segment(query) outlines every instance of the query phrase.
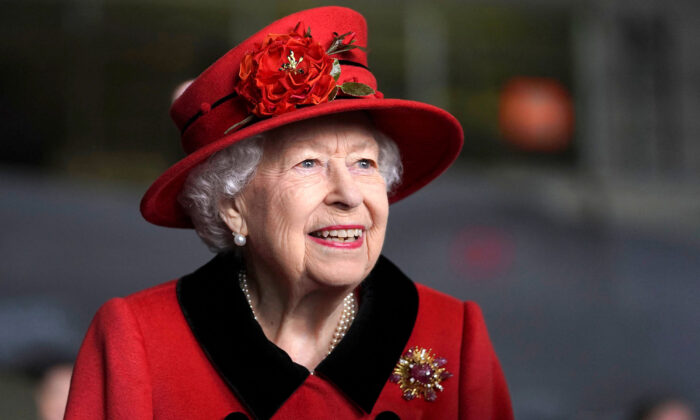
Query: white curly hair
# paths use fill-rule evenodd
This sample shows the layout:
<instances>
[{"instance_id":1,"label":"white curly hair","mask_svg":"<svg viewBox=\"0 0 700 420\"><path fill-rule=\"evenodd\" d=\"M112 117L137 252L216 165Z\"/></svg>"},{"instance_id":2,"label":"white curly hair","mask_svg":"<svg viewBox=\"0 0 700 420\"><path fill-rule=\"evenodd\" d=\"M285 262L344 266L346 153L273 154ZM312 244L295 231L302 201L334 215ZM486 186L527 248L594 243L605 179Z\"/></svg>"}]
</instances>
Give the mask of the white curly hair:
<instances>
[{"instance_id":1,"label":"white curly hair","mask_svg":"<svg viewBox=\"0 0 700 420\"><path fill-rule=\"evenodd\" d=\"M177 200L189 216L197 233L210 250L217 253L234 248L233 236L230 230L220 217L219 204L224 200L231 199L241 192L253 177L263 154L263 147L267 136L263 133L238 142L210 156L207 161L201 164L190 173ZM403 170L399 149L393 140L378 130L373 128L373 135L379 146L378 166L389 193L400 183Z\"/></svg>"}]
</instances>

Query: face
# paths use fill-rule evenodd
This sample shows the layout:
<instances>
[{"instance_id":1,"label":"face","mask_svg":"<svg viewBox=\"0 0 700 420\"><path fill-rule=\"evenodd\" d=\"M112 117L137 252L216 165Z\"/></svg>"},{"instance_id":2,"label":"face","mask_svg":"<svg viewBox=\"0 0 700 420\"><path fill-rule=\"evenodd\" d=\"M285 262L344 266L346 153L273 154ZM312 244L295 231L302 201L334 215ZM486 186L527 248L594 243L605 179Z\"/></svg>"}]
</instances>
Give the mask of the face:
<instances>
[{"instance_id":1,"label":"face","mask_svg":"<svg viewBox=\"0 0 700 420\"><path fill-rule=\"evenodd\" d=\"M240 214L243 232L248 238L246 249L248 261L258 276L263 275L294 280L303 279L310 285L344 286L355 285L365 278L376 262L383 244L388 216L388 201L385 182L378 169L378 148L367 117L361 114L343 114L299 123L273 132L264 147L264 154L252 181L234 201L235 210Z\"/></svg>"},{"instance_id":2,"label":"face","mask_svg":"<svg viewBox=\"0 0 700 420\"><path fill-rule=\"evenodd\" d=\"M63 419L68 397L72 372L72 365L57 365L50 369L42 380L36 394L37 411L40 419L45 420L54 420Z\"/></svg>"}]
</instances>

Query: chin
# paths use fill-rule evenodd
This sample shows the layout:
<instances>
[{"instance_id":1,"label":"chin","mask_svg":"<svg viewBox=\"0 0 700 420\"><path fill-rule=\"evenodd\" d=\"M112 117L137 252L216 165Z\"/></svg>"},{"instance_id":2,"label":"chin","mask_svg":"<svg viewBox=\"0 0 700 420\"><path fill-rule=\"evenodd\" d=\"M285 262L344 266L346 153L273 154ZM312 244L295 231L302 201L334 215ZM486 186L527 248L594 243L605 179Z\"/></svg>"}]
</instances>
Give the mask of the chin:
<instances>
[{"instance_id":1,"label":"chin","mask_svg":"<svg viewBox=\"0 0 700 420\"><path fill-rule=\"evenodd\" d=\"M344 287L349 286L356 287L365 278L368 271L366 263L352 262L348 261L340 264L327 264L321 263L317 265L309 267L307 271L310 277L320 284L330 287Z\"/></svg>"},{"instance_id":2,"label":"chin","mask_svg":"<svg viewBox=\"0 0 700 420\"><path fill-rule=\"evenodd\" d=\"M376 262L379 255L372 252L374 242L368 243L365 237L359 246L346 248L342 248L330 246L325 246L312 238L308 238L305 266L306 271L310 278L321 284L333 287L355 286L359 285L369 273Z\"/></svg>"}]
</instances>

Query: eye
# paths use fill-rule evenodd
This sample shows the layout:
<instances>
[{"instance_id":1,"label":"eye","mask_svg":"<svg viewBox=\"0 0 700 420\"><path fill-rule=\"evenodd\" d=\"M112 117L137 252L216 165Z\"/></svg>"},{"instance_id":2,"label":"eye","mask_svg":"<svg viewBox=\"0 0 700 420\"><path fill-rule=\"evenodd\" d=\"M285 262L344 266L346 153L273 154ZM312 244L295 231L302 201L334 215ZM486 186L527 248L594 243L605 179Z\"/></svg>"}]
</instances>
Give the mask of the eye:
<instances>
[{"instance_id":1,"label":"eye","mask_svg":"<svg viewBox=\"0 0 700 420\"><path fill-rule=\"evenodd\" d=\"M316 160L312 159L305 159L305 160L299 163L298 166L304 169L310 169L316 167L318 162Z\"/></svg>"},{"instance_id":2,"label":"eye","mask_svg":"<svg viewBox=\"0 0 700 420\"><path fill-rule=\"evenodd\" d=\"M360 169L367 170L372 169L376 167L375 162L369 159L361 159L356 162L356 164Z\"/></svg>"}]
</instances>

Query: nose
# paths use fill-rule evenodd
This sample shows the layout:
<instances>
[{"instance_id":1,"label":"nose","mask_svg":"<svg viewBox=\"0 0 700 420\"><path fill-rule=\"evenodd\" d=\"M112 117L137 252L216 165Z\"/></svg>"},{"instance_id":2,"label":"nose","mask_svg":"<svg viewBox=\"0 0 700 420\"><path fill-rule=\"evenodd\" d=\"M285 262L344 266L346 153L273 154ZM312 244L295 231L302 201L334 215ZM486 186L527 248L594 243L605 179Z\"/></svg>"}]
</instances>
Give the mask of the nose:
<instances>
[{"instance_id":1,"label":"nose","mask_svg":"<svg viewBox=\"0 0 700 420\"><path fill-rule=\"evenodd\" d=\"M343 209L351 209L360 205L363 201L363 197L360 189L355 179L343 160L329 162L328 175L329 191L325 201L329 205Z\"/></svg>"}]
</instances>

